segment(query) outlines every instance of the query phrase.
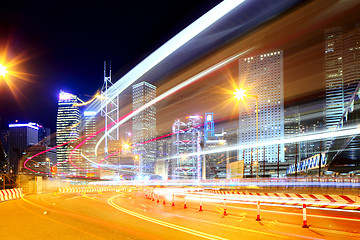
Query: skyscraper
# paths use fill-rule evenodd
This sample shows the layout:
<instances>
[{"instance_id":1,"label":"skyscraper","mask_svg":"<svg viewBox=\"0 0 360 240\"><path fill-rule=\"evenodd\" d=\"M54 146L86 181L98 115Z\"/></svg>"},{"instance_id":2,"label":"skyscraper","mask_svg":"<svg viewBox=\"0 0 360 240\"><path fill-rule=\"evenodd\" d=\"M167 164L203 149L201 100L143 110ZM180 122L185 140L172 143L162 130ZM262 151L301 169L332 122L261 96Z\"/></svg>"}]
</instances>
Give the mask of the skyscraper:
<instances>
[{"instance_id":1,"label":"skyscraper","mask_svg":"<svg viewBox=\"0 0 360 240\"><path fill-rule=\"evenodd\" d=\"M30 123L22 124L17 123L15 124L9 124L10 150L10 169L16 174L18 173L20 160L25 153L25 150L29 147L37 144L39 140L39 125L34 123Z\"/></svg>"},{"instance_id":2,"label":"skyscraper","mask_svg":"<svg viewBox=\"0 0 360 240\"><path fill-rule=\"evenodd\" d=\"M100 174L98 166L94 164L95 160L95 154L94 150L96 142L96 137L93 135L95 134L97 130L96 121L96 112L92 111L84 111L81 123L80 131L82 136L84 136L89 139L83 144L81 148L82 154L82 161L79 165L82 169L87 170L82 172L88 177L96 177Z\"/></svg>"},{"instance_id":3,"label":"skyscraper","mask_svg":"<svg viewBox=\"0 0 360 240\"><path fill-rule=\"evenodd\" d=\"M56 144L61 146L57 148L57 152L58 172L67 174L72 175L77 175L77 170L69 161L70 154L73 150L74 146L74 141L79 138L80 111L78 106L73 105L81 101L77 96L72 94L61 91L59 95L58 108L56 128ZM76 161L80 158L80 154L79 150L75 150L71 158L72 163L76 165Z\"/></svg>"},{"instance_id":4,"label":"skyscraper","mask_svg":"<svg viewBox=\"0 0 360 240\"><path fill-rule=\"evenodd\" d=\"M239 125L239 143L243 145L254 143L266 142L280 139L284 137L284 113L283 90L283 55L282 51L275 51L246 58L239 61L239 67L240 85L246 86L248 96L245 101L247 107L247 111L240 112ZM253 173L255 169L252 163L257 161L257 165L259 172L263 169L258 166L268 163L274 163L278 161L278 155L280 156L279 161L284 162L284 153L283 155L284 144L278 145L269 145L265 147L245 149L239 152L239 157L244 159L245 164L251 164L251 168L247 170L247 175ZM256 101L258 105L258 117L256 115ZM258 131L255 130L258 123ZM256 118L258 118L258 122L256 122ZM252 95L253 99L249 96Z\"/></svg>"},{"instance_id":5,"label":"skyscraper","mask_svg":"<svg viewBox=\"0 0 360 240\"><path fill-rule=\"evenodd\" d=\"M351 98L355 91L360 79L360 27L350 28L336 27L325 30L325 76L326 94L325 125L328 130L336 129L339 125L345 110L348 105ZM328 140L325 144L325 150L329 149L332 141Z\"/></svg>"},{"instance_id":6,"label":"skyscraper","mask_svg":"<svg viewBox=\"0 0 360 240\"><path fill-rule=\"evenodd\" d=\"M341 27L335 27L337 28L332 28L325 31L325 73L326 95L326 129L336 129L347 105L359 82L360 76L360 29L357 28L349 30Z\"/></svg>"},{"instance_id":7,"label":"skyscraper","mask_svg":"<svg viewBox=\"0 0 360 240\"><path fill-rule=\"evenodd\" d=\"M202 175L201 168L201 157L200 153L201 149L201 143L202 133L201 129L203 120L201 116L196 115L186 117L187 122L181 122L179 118L173 123L172 129L173 133L172 140L174 145L173 154L177 156L176 158L173 158L170 164L171 170L171 175L172 179L196 179L200 180ZM186 156L186 154L197 154L192 156Z\"/></svg>"},{"instance_id":8,"label":"skyscraper","mask_svg":"<svg viewBox=\"0 0 360 240\"><path fill-rule=\"evenodd\" d=\"M138 155L139 159L139 170L141 175L149 175L154 174L155 170L156 149L156 145L155 141L148 141L156 137L156 108L154 104L146 109L137 114L133 118L133 130L132 134L134 147L134 154ZM133 110L138 109L152 100L156 98L156 87L146 82L141 82L132 86L133 90Z\"/></svg>"},{"instance_id":9,"label":"skyscraper","mask_svg":"<svg viewBox=\"0 0 360 240\"><path fill-rule=\"evenodd\" d=\"M325 74L326 96L326 129L335 129L343 113L344 109L343 68L343 56L342 29L339 27L336 28L328 29L325 33L326 37L325 42Z\"/></svg>"}]
</instances>

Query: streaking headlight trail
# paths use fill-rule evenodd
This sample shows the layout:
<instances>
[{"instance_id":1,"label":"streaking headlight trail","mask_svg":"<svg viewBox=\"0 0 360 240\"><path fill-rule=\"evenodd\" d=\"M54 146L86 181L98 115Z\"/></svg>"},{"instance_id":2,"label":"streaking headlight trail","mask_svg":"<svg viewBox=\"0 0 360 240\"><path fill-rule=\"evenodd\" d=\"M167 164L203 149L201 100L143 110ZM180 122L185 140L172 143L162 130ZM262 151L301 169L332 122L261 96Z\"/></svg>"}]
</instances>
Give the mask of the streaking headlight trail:
<instances>
[{"instance_id":1,"label":"streaking headlight trail","mask_svg":"<svg viewBox=\"0 0 360 240\"><path fill-rule=\"evenodd\" d=\"M108 135L112 132L122 124L129 120L137 114L160 101L182 89L191 84L199 80L203 77L219 69L229 63L237 59L248 52L252 50L250 49L247 50L243 52L239 53L238 53L216 64L203 71L181 83L164 93L154 99L141 107L135 110L111 127L112 128L108 130ZM99 140L96 145L95 148L95 155L97 155L97 150L102 141L105 139L106 135L103 135Z\"/></svg>"},{"instance_id":2,"label":"streaking headlight trail","mask_svg":"<svg viewBox=\"0 0 360 240\"><path fill-rule=\"evenodd\" d=\"M105 105L109 104L112 100L114 98L128 87L134 82L162 61L188 42L213 24L231 11L243 2L245 0L225 0L209 11L172 38L151 54L126 74L117 81L109 90L109 94L110 96ZM100 111L100 105L99 101L94 101L94 104L90 105L89 110Z\"/></svg>"},{"instance_id":3,"label":"streaking headlight trail","mask_svg":"<svg viewBox=\"0 0 360 240\"><path fill-rule=\"evenodd\" d=\"M360 134L360 126L351 128L334 130L330 131L326 131L300 136L289 138L280 139L276 139L269 141L259 143L255 143L243 145L237 145L204 151L200 152L201 155L217 153L222 152L240 150L244 149L257 148L265 146L273 145L290 143L306 141L326 139L330 139L339 137L343 137L356 135ZM186 157L195 156L200 153L191 153L187 154L180 155ZM165 160L169 159L178 158L180 157L176 155L165 159Z\"/></svg>"}]
</instances>

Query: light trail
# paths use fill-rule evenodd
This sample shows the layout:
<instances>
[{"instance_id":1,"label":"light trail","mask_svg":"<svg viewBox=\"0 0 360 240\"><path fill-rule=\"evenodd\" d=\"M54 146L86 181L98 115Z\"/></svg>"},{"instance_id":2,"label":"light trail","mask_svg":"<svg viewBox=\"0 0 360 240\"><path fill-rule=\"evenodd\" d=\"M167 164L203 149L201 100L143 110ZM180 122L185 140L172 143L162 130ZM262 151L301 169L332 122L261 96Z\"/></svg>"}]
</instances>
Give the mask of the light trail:
<instances>
[{"instance_id":1,"label":"light trail","mask_svg":"<svg viewBox=\"0 0 360 240\"><path fill-rule=\"evenodd\" d=\"M146 221L173 229L199 237L207 239L216 240L225 240L228 238L224 238L213 235L195 230L189 228L174 224L152 218L126 209L119 206L114 203L113 199L117 197L120 195L115 195L117 196L110 197L108 200L109 205L120 211L128 214Z\"/></svg>"},{"instance_id":2,"label":"light trail","mask_svg":"<svg viewBox=\"0 0 360 240\"><path fill-rule=\"evenodd\" d=\"M119 121L108 130L108 134L109 134L124 123L129 120L137 114L155 104L171 95L193 83L199 80L205 76L221 68L227 64L237 59L248 52L252 50L250 49L247 50L236 54L212 66L190 78L181 83L169 90L147 103L141 107L133 111ZM97 150L102 141L105 139L106 135L104 134L98 141L96 144L95 149L95 155L97 155Z\"/></svg>"},{"instance_id":3,"label":"light trail","mask_svg":"<svg viewBox=\"0 0 360 240\"><path fill-rule=\"evenodd\" d=\"M109 104L113 99L127 88L134 82L141 77L169 56L182 47L188 42L195 37L226 15L241 4L245 0L225 0L206 13L184 29L176 35L147 57L116 82L113 87L109 88L110 96L105 105ZM101 108L99 102L94 102L93 106L88 107L94 111L99 112Z\"/></svg>"},{"instance_id":4,"label":"light trail","mask_svg":"<svg viewBox=\"0 0 360 240\"><path fill-rule=\"evenodd\" d=\"M59 147L63 146L72 142L74 142L78 140L78 139L76 139L56 146L43 151L36 154L35 154L29 158L26 159L23 164L24 168L25 168L33 172L43 174L50 175L49 173L38 171L36 171L27 167L26 164L27 162L40 155L55 149ZM56 166L62 163L62 162L58 163L53 166ZM83 137L78 138L80 139L81 138Z\"/></svg>"},{"instance_id":5,"label":"light trail","mask_svg":"<svg viewBox=\"0 0 360 240\"><path fill-rule=\"evenodd\" d=\"M179 188L171 189L173 188L162 189L157 188L152 191L158 196L164 196L167 201L171 201L173 193L177 197L176 195L183 197L184 195L189 202L190 200L199 202L201 201L204 203L223 204L225 198L227 203L238 204L252 205L256 205L257 201L260 201L262 205L271 206L285 207L296 208L302 208L302 204L307 204L307 208L325 211L333 211L350 212L359 213L359 210L343 209L335 209L331 207L344 206L356 208L360 207L360 205L353 204L339 203L332 203L328 201L323 200L317 201L308 198L305 200L297 199L299 200L289 200L288 198L280 197L270 197L254 195L244 195L246 196L238 195L219 195L203 192L199 192L198 189L183 189ZM359 218L322 215L307 214L308 216L321 218L322 217L330 219L334 219L348 221L360 222ZM257 209L243 207L239 207L231 205L227 207L236 208L241 208L255 210ZM296 213L280 212L284 214L295 215L303 215L300 213ZM265 210L265 209L261 211L274 212L278 212L271 210ZM319 207L320 206L325 206L325 205L331 208Z\"/></svg>"},{"instance_id":6,"label":"light trail","mask_svg":"<svg viewBox=\"0 0 360 240\"><path fill-rule=\"evenodd\" d=\"M344 137L356 135L360 134L360 126L355 126L357 127L353 127L345 129L326 131L319 132L314 134L310 134L289 138L280 139L276 139L269 141L258 143L254 143L243 145L237 145L215 149L198 152L194 153L182 154L181 156L189 157L193 156L211 154L229 151L243 150L244 149L258 148L266 146L291 143L296 142L310 141L326 139L332 139L340 137ZM174 155L174 156L162 159L163 160L168 160L178 158L180 157L178 155Z\"/></svg>"},{"instance_id":7,"label":"light trail","mask_svg":"<svg viewBox=\"0 0 360 240\"><path fill-rule=\"evenodd\" d=\"M97 93L94 97L86 102L79 103L75 103L74 102L73 107L78 107L87 105L91 103L96 99L98 98L99 99L103 99L104 97L102 95L98 94Z\"/></svg>"}]
</instances>

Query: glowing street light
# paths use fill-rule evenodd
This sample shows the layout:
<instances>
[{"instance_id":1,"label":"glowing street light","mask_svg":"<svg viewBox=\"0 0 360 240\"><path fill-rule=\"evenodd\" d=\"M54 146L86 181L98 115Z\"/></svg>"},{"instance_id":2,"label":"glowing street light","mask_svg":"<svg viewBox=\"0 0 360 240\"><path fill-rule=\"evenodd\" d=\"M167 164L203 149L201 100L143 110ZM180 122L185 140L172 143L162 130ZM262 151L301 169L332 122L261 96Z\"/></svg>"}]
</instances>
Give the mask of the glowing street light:
<instances>
[{"instance_id":1,"label":"glowing street light","mask_svg":"<svg viewBox=\"0 0 360 240\"><path fill-rule=\"evenodd\" d=\"M246 96L245 91L247 90L241 89L236 89L236 91L232 93L234 93L234 98L238 100L244 100L242 99Z\"/></svg>"},{"instance_id":2,"label":"glowing street light","mask_svg":"<svg viewBox=\"0 0 360 240\"><path fill-rule=\"evenodd\" d=\"M128 144L123 144L123 149L125 150L129 150L130 149L130 145Z\"/></svg>"},{"instance_id":3,"label":"glowing street light","mask_svg":"<svg viewBox=\"0 0 360 240\"><path fill-rule=\"evenodd\" d=\"M2 65L1 63L0 66L0 76L6 77L4 76L8 73L7 68L7 67Z\"/></svg>"}]
</instances>

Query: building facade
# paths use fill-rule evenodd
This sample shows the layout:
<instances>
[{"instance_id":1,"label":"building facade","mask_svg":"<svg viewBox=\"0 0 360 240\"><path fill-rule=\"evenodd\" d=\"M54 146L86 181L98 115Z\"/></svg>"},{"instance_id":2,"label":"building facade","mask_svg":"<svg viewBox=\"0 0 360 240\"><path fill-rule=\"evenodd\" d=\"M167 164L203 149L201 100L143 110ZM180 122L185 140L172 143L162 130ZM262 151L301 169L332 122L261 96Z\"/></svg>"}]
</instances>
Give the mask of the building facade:
<instances>
[{"instance_id":1,"label":"building facade","mask_svg":"<svg viewBox=\"0 0 360 240\"><path fill-rule=\"evenodd\" d=\"M58 172L61 173L72 176L78 175L79 169L75 167L77 161L81 161L80 156L80 150L74 150L74 147L79 136L80 110L76 104L82 101L75 95L61 91L59 95L58 108L56 127L56 145L60 147L57 148L57 154Z\"/></svg>"},{"instance_id":2,"label":"building facade","mask_svg":"<svg viewBox=\"0 0 360 240\"><path fill-rule=\"evenodd\" d=\"M86 137L86 141L81 147L81 158L82 160L79 167L85 170L81 175L88 177L94 177L99 178L100 170L99 172L99 167L96 163L96 159L94 150L97 139L95 135L97 131L96 118L96 112L92 111L84 111L82 114L80 130L81 135Z\"/></svg>"},{"instance_id":3,"label":"building facade","mask_svg":"<svg viewBox=\"0 0 360 240\"><path fill-rule=\"evenodd\" d=\"M171 170L171 179L196 179L200 180L202 176L202 158L200 154L201 148L202 148L201 143L203 134L202 133L202 127L203 121L201 116L188 116L185 123L177 119L174 123L172 127L173 136L172 134L173 150L173 155L177 157L173 157L170 164ZM186 155L191 154L190 157Z\"/></svg>"},{"instance_id":4,"label":"building facade","mask_svg":"<svg viewBox=\"0 0 360 240\"><path fill-rule=\"evenodd\" d=\"M10 142L9 140L10 150L10 156L9 160L10 166L10 172L17 174L19 171L20 165L22 160L24 160L25 154L26 149L34 145L38 144L39 140L39 125L34 123L28 123L22 124L17 123L13 124L9 124L9 134Z\"/></svg>"},{"instance_id":5,"label":"building facade","mask_svg":"<svg viewBox=\"0 0 360 240\"><path fill-rule=\"evenodd\" d=\"M326 96L326 129L330 130L337 128L341 119L345 109L359 82L360 76L360 31L359 27L351 29L340 27L335 27L325 31L325 74ZM325 147L329 148L329 143L327 143Z\"/></svg>"},{"instance_id":6,"label":"building facade","mask_svg":"<svg viewBox=\"0 0 360 240\"><path fill-rule=\"evenodd\" d=\"M139 175L145 175L151 178L155 172L156 148L156 141L151 141L156 135L156 107L157 106L153 105L136 114L133 118L133 127L132 136L134 148L133 149L134 154L139 157ZM141 82L132 86L133 94L133 111L143 106L153 100L156 96L156 87L153 85L146 82Z\"/></svg>"},{"instance_id":7,"label":"building facade","mask_svg":"<svg viewBox=\"0 0 360 240\"><path fill-rule=\"evenodd\" d=\"M246 90L244 102L246 106L247 111L241 111L239 119L239 145L253 144L278 140L284 138L284 111L283 88L283 55L282 51L273 51L267 53L246 58L239 60L239 66L240 86L245 86ZM273 164L277 162L284 162L284 144L275 144L262 147L251 147L239 151L239 158L244 159L245 167L245 174L249 177L253 177L264 170L263 164ZM256 105L258 105L258 111L256 114ZM256 129L258 124L258 132Z\"/></svg>"}]
</instances>

